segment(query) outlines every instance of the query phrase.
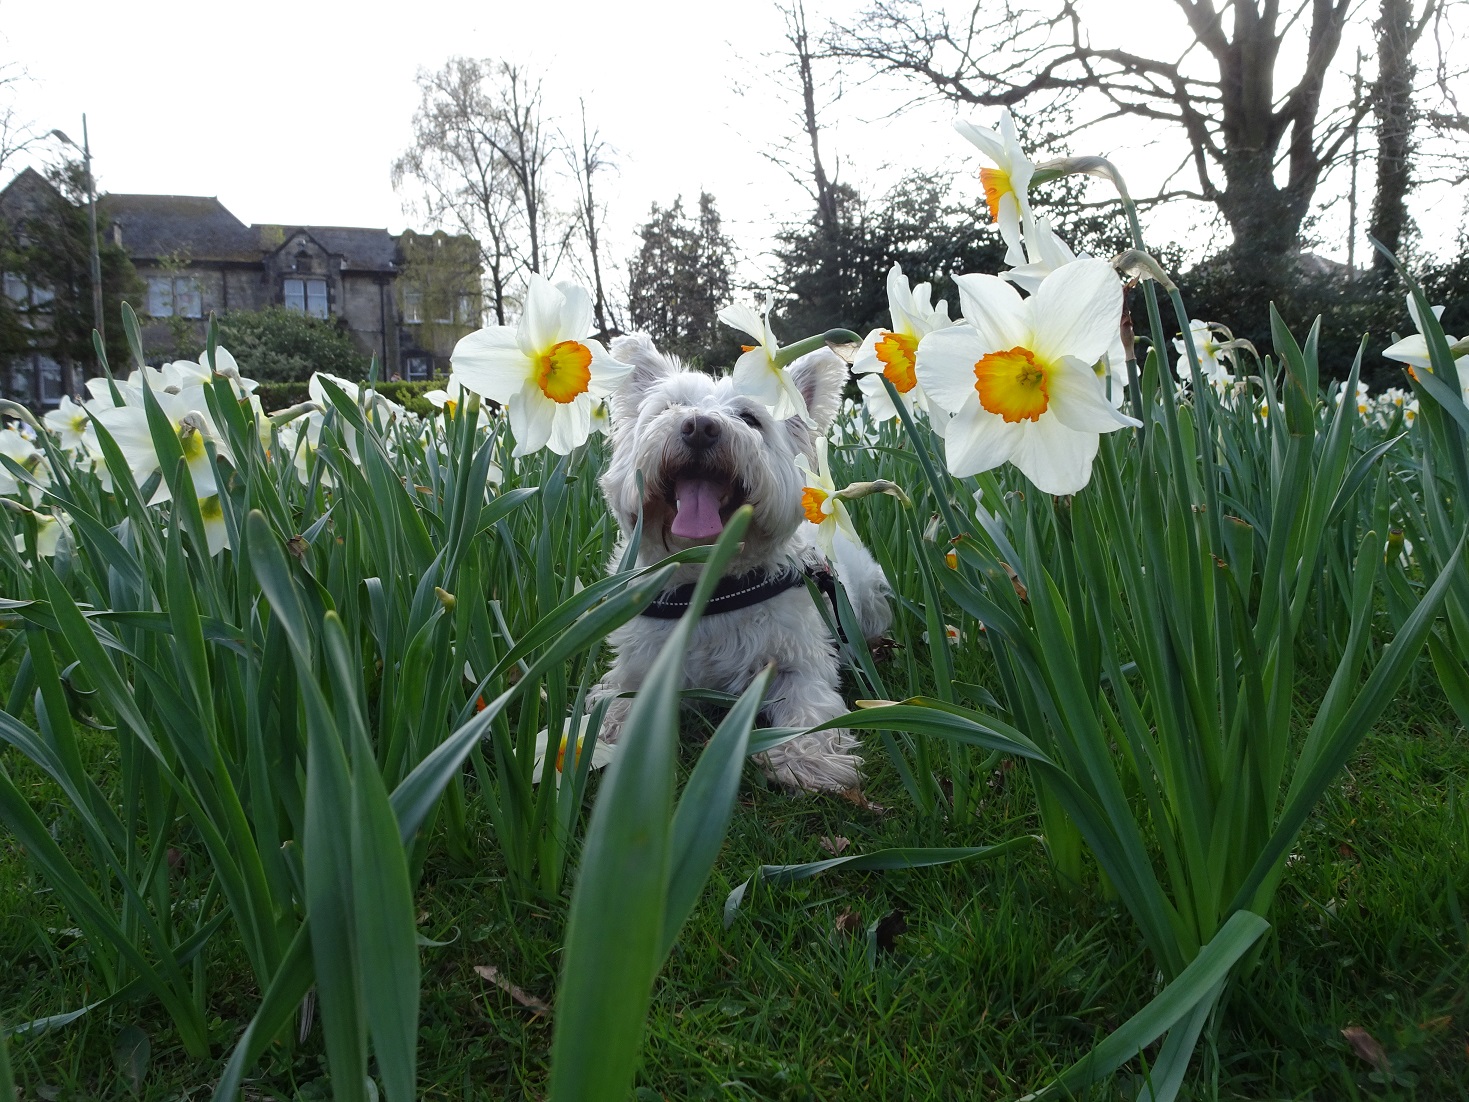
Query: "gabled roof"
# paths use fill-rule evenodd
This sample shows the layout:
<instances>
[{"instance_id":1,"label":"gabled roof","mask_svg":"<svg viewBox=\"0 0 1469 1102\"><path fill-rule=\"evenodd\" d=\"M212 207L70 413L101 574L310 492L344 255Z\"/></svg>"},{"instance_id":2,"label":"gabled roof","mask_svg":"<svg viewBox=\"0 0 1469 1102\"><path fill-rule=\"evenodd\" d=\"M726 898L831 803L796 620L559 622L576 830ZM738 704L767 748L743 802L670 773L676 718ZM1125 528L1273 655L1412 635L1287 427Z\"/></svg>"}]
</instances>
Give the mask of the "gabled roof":
<instances>
[{"instance_id":1,"label":"gabled roof","mask_svg":"<svg viewBox=\"0 0 1469 1102\"><path fill-rule=\"evenodd\" d=\"M259 261L262 251L256 234L223 206L216 197L121 194L103 195L99 200L99 219L103 233L110 236L112 226L119 226L121 245L133 259L158 259L176 255L190 261L212 260Z\"/></svg>"},{"instance_id":2,"label":"gabled roof","mask_svg":"<svg viewBox=\"0 0 1469 1102\"><path fill-rule=\"evenodd\" d=\"M397 241L386 229L358 228L353 227L289 226L267 224L252 226L252 230L258 231L262 252L272 252L284 245L271 243L289 242L302 233L307 234L329 254L341 258L343 270L366 271L396 271Z\"/></svg>"}]
</instances>

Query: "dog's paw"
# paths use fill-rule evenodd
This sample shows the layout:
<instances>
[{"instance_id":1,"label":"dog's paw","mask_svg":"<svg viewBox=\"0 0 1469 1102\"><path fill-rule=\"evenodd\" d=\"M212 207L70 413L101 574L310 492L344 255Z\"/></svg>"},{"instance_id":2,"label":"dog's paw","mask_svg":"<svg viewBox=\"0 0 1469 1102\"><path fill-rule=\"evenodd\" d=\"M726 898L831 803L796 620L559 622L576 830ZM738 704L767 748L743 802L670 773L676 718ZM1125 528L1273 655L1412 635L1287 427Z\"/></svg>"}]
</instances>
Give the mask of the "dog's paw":
<instances>
[{"instance_id":1,"label":"dog's paw","mask_svg":"<svg viewBox=\"0 0 1469 1102\"><path fill-rule=\"evenodd\" d=\"M831 792L842 792L860 786L862 758L851 751L857 747L856 739L847 731L837 730L799 736L755 757L762 771L773 783L789 789Z\"/></svg>"}]
</instances>

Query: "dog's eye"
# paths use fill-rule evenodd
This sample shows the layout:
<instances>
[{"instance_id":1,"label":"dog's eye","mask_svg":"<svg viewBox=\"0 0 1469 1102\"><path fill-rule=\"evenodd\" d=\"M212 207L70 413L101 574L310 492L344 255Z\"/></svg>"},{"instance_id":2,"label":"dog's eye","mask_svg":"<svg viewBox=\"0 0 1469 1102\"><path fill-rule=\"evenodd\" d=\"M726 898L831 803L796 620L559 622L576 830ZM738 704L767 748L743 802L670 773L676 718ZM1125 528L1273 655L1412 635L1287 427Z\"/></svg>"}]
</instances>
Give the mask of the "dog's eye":
<instances>
[{"instance_id":1,"label":"dog's eye","mask_svg":"<svg viewBox=\"0 0 1469 1102\"><path fill-rule=\"evenodd\" d=\"M758 430L762 428L762 423L757 415L748 411L742 411L739 415L740 419L752 427Z\"/></svg>"}]
</instances>

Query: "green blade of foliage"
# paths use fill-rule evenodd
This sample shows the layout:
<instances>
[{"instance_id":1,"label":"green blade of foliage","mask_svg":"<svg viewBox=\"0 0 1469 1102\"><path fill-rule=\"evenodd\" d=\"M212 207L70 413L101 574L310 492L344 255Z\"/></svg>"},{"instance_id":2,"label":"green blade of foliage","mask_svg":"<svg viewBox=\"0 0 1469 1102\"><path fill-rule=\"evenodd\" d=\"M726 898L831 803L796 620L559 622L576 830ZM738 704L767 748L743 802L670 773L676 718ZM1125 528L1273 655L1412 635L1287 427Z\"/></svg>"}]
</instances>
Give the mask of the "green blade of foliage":
<instances>
[{"instance_id":1,"label":"green blade of foliage","mask_svg":"<svg viewBox=\"0 0 1469 1102\"><path fill-rule=\"evenodd\" d=\"M678 802L672 825L670 872L659 959L664 961L703 889L729 826L753 726L774 668L768 665L753 681L730 710L702 752Z\"/></svg>"},{"instance_id":2,"label":"green blade of foliage","mask_svg":"<svg viewBox=\"0 0 1469 1102\"><path fill-rule=\"evenodd\" d=\"M752 511L747 505L739 510L724 529L699 580L688 610L671 632L636 697L592 814L569 915L554 1040L550 1092L552 1102L620 1101L625 1098L637 1065L651 986L662 958L670 860L673 766L678 734L679 696L688 641L712 590L750 521Z\"/></svg>"},{"instance_id":3,"label":"green blade of foliage","mask_svg":"<svg viewBox=\"0 0 1469 1102\"><path fill-rule=\"evenodd\" d=\"M1233 967L1271 925L1263 918L1248 911L1237 911L1226 921L1217 934L1173 981L1138 1013L1113 1032L1090 1053L1065 1070L1048 1087L1024 1097L1020 1102L1035 1102L1060 1096L1068 1096L1106 1077L1194 1012L1201 1002L1217 994Z\"/></svg>"},{"instance_id":4,"label":"green blade of foliage","mask_svg":"<svg viewBox=\"0 0 1469 1102\"><path fill-rule=\"evenodd\" d=\"M864 854L833 858L802 864L761 866L747 879L730 892L724 906L724 924L727 929L732 923L749 889L762 880L775 884L794 882L816 876L837 868L853 871L882 871L928 867L999 856L1043 840L1038 836L1024 835L991 845L975 847L895 847Z\"/></svg>"}]
</instances>

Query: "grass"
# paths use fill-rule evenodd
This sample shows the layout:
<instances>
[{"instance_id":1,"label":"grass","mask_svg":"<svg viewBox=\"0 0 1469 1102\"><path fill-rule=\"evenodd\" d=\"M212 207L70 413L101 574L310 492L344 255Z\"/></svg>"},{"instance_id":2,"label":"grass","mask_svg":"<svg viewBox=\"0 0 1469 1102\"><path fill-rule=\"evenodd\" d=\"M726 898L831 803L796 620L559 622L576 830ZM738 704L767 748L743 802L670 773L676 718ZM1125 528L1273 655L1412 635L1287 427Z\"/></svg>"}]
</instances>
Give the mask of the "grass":
<instances>
[{"instance_id":1,"label":"grass","mask_svg":"<svg viewBox=\"0 0 1469 1102\"><path fill-rule=\"evenodd\" d=\"M837 872L786 887L757 886L728 930L722 928L723 897L759 864L821 860L844 837L853 853L895 845L978 845L1036 830L1033 800L1022 772L1000 765L972 822L956 825L915 812L877 751L867 795L885 811L825 798L792 798L764 789L752 772L708 891L656 985L638 1099L901 1099L1018 1097L1079 1056L1152 994L1150 967L1127 916L1098 890L1068 892L1058 885L1039 846L982 864L874 874ZM1257 967L1236 987L1214 1058L1196 1064L1185 1093L1193 1098L1438 1099L1469 1096L1469 939L1462 908L1469 895L1469 739L1424 682L1368 740L1305 829L1283 888L1276 929ZM550 1022L475 970L490 966L525 995L554 1005L566 898L518 904L508 892L487 822L471 819L483 867L433 858L418 896L425 947L420 1047L423 1098L543 1098L551 1038ZM119 1007L11 1046L17 1082L27 1098L202 1098L218 1069L188 1062L161 1015L145 1004ZM11 1022L85 1005L84 949L8 843L0 858L0 1001ZM215 1006L214 1051L222 1053L254 1007L245 962L221 944L206 961L212 990L235 994ZM330 1096L318 1031L290 1060L267 1061L254 1088L259 1097L310 1098ZM129 1026L140 1026L151 1042L147 1069L134 1085L116 1050ZM1360 1025L1383 1045L1388 1065L1379 1070L1355 1053L1340 1031ZM1129 1082L1120 1076L1090 1097L1123 1097ZM874 946L868 930L881 921L898 932ZM23 784L27 769L10 754L5 763ZM177 875L190 875L191 854L184 854Z\"/></svg>"}]
</instances>

